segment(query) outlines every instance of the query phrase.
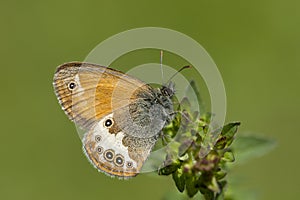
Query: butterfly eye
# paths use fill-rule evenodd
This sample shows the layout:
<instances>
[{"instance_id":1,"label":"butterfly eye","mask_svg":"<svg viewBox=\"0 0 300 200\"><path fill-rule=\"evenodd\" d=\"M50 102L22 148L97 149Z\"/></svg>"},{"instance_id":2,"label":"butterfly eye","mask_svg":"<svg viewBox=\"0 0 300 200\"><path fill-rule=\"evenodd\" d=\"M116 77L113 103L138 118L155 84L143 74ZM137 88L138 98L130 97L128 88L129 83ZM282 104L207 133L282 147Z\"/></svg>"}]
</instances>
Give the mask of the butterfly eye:
<instances>
[{"instance_id":1,"label":"butterfly eye","mask_svg":"<svg viewBox=\"0 0 300 200\"><path fill-rule=\"evenodd\" d=\"M114 159L114 151L111 149L109 149L105 151L104 154L104 158L108 161L113 161Z\"/></svg>"},{"instance_id":2,"label":"butterfly eye","mask_svg":"<svg viewBox=\"0 0 300 200\"><path fill-rule=\"evenodd\" d=\"M127 169L128 168L132 168L133 167L133 163L130 161L129 160L126 164Z\"/></svg>"},{"instance_id":3,"label":"butterfly eye","mask_svg":"<svg viewBox=\"0 0 300 200\"><path fill-rule=\"evenodd\" d=\"M97 153L101 154L103 152L103 148L100 146L98 146L97 149Z\"/></svg>"},{"instance_id":4,"label":"butterfly eye","mask_svg":"<svg viewBox=\"0 0 300 200\"><path fill-rule=\"evenodd\" d=\"M102 138L101 137L100 135L96 135L95 137L95 141L98 142L100 142Z\"/></svg>"},{"instance_id":5,"label":"butterfly eye","mask_svg":"<svg viewBox=\"0 0 300 200\"><path fill-rule=\"evenodd\" d=\"M70 82L68 85L69 90L74 90L76 87L76 83L74 82Z\"/></svg>"},{"instance_id":6,"label":"butterfly eye","mask_svg":"<svg viewBox=\"0 0 300 200\"><path fill-rule=\"evenodd\" d=\"M106 128L107 127L108 128L112 126L113 122L111 119L107 119L104 124Z\"/></svg>"},{"instance_id":7,"label":"butterfly eye","mask_svg":"<svg viewBox=\"0 0 300 200\"><path fill-rule=\"evenodd\" d=\"M115 165L118 165L116 166L122 167L124 163L124 157L122 155L118 154L118 156L117 154L114 160Z\"/></svg>"}]
</instances>

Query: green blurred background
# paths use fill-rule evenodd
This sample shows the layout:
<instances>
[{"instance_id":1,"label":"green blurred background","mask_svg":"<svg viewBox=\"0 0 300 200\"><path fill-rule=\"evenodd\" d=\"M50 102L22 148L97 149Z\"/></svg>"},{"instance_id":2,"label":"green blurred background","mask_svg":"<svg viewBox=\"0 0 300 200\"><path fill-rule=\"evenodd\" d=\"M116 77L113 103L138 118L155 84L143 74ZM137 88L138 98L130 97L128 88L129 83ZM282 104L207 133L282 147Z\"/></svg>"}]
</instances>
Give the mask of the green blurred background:
<instances>
[{"instance_id":1,"label":"green blurred background","mask_svg":"<svg viewBox=\"0 0 300 200\"><path fill-rule=\"evenodd\" d=\"M61 110L53 92L52 79L56 66L67 61L82 60L98 43L115 34L135 27L153 26L169 28L185 33L202 44L217 64L223 77L227 93L228 103L227 121L240 120L242 124L239 133L251 131L277 140L277 148L265 156L234 168L229 176L241 177L243 187L251 191L257 191L262 199L294 199L300 195L299 184L300 175L298 169L300 161L298 145L300 138L298 127L300 100L299 88L300 70L299 62L300 56L300 1L263 0L245 1L232 0L222 1L211 0L183 1L84 1L75 0L71 1L1 0L0 5L0 52L2 62L0 83L1 91L1 124L2 130L0 142L1 169L0 174L0 199L145 199L162 199L166 193L174 190L174 185L170 177L162 177L142 175L128 181L112 179L98 172L89 164L81 150L81 142L73 125Z\"/></svg>"}]
</instances>

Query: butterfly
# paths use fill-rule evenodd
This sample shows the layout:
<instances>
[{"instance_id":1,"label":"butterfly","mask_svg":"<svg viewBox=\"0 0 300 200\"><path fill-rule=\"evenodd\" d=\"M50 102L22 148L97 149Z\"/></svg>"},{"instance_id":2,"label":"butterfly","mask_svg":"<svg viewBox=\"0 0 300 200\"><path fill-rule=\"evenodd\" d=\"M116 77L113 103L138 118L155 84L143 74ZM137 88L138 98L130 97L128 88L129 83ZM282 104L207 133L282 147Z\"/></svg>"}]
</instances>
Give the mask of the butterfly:
<instances>
[{"instance_id":1,"label":"butterfly","mask_svg":"<svg viewBox=\"0 0 300 200\"><path fill-rule=\"evenodd\" d=\"M145 161L148 157L160 134L162 129L172 121L174 114L172 98L174 94L174 84L170 82L160 88L155 88L134 77L117 70L91 63L77 62L70 62L58 66L54 76L53 84L55 93L62 108L70 119L84 131L84 135L82 140L84 153L94 167L108 175L123 178L133 177L139 174Z\"/></svg>"}]
</instances>

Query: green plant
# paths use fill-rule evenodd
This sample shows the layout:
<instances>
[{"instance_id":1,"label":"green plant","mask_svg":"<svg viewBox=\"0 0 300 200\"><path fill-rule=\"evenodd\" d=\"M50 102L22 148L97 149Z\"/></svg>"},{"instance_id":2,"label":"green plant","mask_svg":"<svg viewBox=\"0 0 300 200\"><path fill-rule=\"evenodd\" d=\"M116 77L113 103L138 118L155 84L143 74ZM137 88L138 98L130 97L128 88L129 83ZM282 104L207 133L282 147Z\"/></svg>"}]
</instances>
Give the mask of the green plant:
<instances>
[{"instance_id":1,"label":"green plant","mask_svg":"<svg viewBox=\"0 0 300 200\"><path fill-rule=\"evenodd\" d=\"M228 164L235 161L235 153L244 153L254 146L261 144L261 152L266 151L267 147L271 147L273 143L269 140L252 136L242 137L238 141L235 146L231 145L236 138L235 135L241 122L232 122L218 128L213 128L211 124L211 118L213 117L210 113L206 112L200 115L190 109L191 105L188 97L185 97L179 104L179 110L180 110L171 124L164 128L164 141L168 143L166 157L162 166L158 171L159 175L172 176L178 191L182 193L185 191L188 197L193 197L199 192L205 200L228 199L234 199L234 195L225 193L227 184L226 176L228 172ZM200 97L193 81L190 85L197 95L199 100L201 101ZM245 157L249 157L254 156L253 151ZM200 105L203 111L203 105Z\"/></svg>"}]
</instances>

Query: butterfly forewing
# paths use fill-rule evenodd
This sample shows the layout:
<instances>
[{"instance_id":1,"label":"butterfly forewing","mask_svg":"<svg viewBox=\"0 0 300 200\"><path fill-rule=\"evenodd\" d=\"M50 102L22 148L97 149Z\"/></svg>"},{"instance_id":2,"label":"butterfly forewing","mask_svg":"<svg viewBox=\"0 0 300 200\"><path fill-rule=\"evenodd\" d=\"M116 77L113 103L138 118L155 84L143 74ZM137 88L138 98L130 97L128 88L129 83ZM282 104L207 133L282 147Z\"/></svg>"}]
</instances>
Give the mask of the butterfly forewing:
<instances>
[{"instance_id":1,"label":"butterfly forewing","mask_svg":"<svg viewBox=\"0 0 300 200\"><path fill-rule=\"evenodd\" d=\"M148 87L145 83L120 72L112 69L94 64L75 62L64 64L58 67L54 77L54 88L58 99L63 109L71 120L84 129L89 129L97 121L114 110L117 110L121 107L127 106L134 91L141 87Z\"/></svg>"}]
</instances>

